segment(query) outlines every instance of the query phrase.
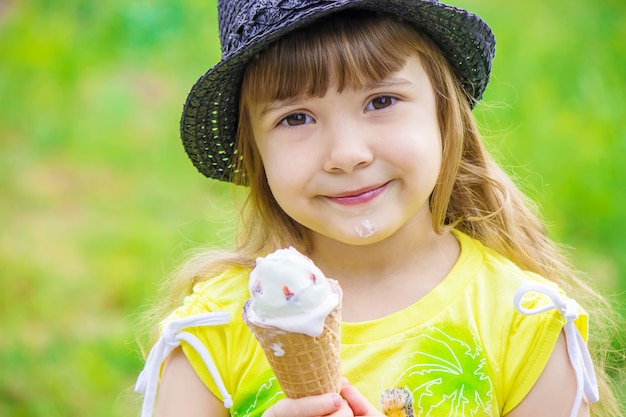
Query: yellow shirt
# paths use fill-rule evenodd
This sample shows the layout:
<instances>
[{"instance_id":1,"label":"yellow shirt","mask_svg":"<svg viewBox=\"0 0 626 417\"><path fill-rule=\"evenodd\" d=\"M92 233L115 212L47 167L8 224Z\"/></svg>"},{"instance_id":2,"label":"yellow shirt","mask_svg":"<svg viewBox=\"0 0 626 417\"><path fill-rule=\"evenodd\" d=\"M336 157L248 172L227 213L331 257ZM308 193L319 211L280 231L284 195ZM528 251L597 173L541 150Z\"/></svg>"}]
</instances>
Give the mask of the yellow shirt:
<instances>
[{"instance_id":1,"label":"yellow shirt","mask_svg":"<svg viewBox=\"0 0 626 417\"><path fill-rule=\"evenodd\" d=\"M464 234L454 232L461 245L460 257L446 278L428 294L411 306L383 318L367 322L342 324L341 353L343 374L376 406L395 388L402 388L412 393L413 407L417 416L500 416L509 412L520 403L538 379L549 358L565 320L556 309L530 316L520 314L514 307L513 298L520 285L527 283L554 284L534 274L522 271L504 257ZM234 267L214 279L197 284L193 292L168 320L209 312L229 312L232 320L226 325L193 328L185 330L196 336L210 352L226 388L233 398L232 416L261 416L264 410L284 396L256 340L241 318L242 306L249 296L247 286L249 270L242 267ZM201 379L218 398L224 399L200 356L191 346L183 342L183 350ZM530 309L547 303L544 296L534 293L524 298L524 307ZM587 331L587 316L582 315L574 322L585 339Z\"/></svg>"}]
</instances>

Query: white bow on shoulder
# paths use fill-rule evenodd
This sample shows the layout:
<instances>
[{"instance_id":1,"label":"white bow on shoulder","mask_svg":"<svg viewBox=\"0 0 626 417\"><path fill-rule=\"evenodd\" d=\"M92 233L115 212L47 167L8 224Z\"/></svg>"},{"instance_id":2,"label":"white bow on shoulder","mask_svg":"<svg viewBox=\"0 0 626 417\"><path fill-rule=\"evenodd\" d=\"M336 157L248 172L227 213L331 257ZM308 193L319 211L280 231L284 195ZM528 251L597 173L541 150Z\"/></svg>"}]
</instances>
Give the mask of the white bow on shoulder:
<instances>
[{"instance_id":1,"label":"white bow on shoulder","mask_svg":"<svg viewBox=\"0 0 626 417\"><path fill-rule=\"evenodd\" d=\"M555 289L547 285L535 283L529 283L521 286L517 291L514 298L515 308L524 315L532 315L542 313L556 308L566 320L564 328L569 359L574 369L577 381L577 391L570 417L577 416L583 397L583 392L589 402L599 402L599 395L596 376L587 346L574 322L579 316L579 308L576 300L563 298ZM522 306L522 300L525 295L532 292L546 294L553 302L532 309L528 309Z\"/></svg>"},{"instance_id":2,"label":"white bow on shoulder","mask_svg":"<svg viewBox=\"0 0 626 417\"><path fill-rule=\"evenodd\" d=\"M223 312L211 312L191 316L167 322L163 327L160 338L152 348L146 360L145 367L138 377L135 387L135 391L144 394L141 417L152 417L158 388L161 365L167 358L172 351L180 345L183 340L196 350L201 357L224 399L224 407L229 408L233 406L232 398L226 388L211 356L206 347L192 334L183 330L190 327L223 325L230 322L230 314Z\"/></svg>"}]
</instances>

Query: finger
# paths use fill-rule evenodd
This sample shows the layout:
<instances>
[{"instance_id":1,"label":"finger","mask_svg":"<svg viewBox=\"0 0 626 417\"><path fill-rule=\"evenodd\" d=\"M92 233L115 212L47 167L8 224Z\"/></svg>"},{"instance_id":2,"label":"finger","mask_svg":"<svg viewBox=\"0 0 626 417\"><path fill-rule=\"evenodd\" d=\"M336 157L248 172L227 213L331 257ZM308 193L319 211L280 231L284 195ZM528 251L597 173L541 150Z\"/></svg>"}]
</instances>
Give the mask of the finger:
<instances>
[{"instance_id":1,"label":"finger","mask_svg":"<svg viewBox=\"0 0 626 417\"><path fill-rule=\"evenodd\" d=\"M313 396L296 399L285 399L281 400L266 410L262 417L309 417L322 416L333 413L341 407L343 400L339 394L324 394L323 395Z\"/></svg>"},{"instance_id":2,"label":"finger","mask_svg":"<svg viewBox=\"0 0 626 417\"><path fill-rule=\"evenodd\" d=\"M326 417L353 417L357 416L353 411L346 399L342 399L342 405L335 411L325 416Z\"/></svg>"},{"instance_id":3,"label":"finger","mask_svg":"<svg viewBox=\"0 0 626 417\"><path fill-rule=\"evenodd\" d=\"M351 385L347 384L342 386L341 395L348 403L353 412L355 416L383 416L358 390L357 388Z\"/></svg>"}]
</instances>

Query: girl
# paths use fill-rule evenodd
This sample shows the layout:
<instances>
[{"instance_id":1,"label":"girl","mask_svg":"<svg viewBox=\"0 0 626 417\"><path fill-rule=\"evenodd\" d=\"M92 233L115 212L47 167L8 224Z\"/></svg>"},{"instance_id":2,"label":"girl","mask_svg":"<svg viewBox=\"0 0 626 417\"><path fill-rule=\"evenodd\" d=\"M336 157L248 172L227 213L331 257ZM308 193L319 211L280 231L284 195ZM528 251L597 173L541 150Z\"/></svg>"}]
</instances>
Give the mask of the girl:
<instances>
[{"instance_id":1,"label":"girl","mask_svg":"<svg viewBox=\"0 0 626 417\"><path fill-rule=\"evenodd\" d=\"M206 176L247 186L249 193L236 246L231 252L202 254L190 262L176 278L159 339L149 356L136 388L145 393L143 416L179 416L375 416L386 415L449 416L589 416L588 403L598 401L596 378L584 340L587 333L587 314L569 297L595 294L579 281L545 233L530 204L486 152L480 140L471 111L487 86L495 44L491 30L480 18L468 12L433 1L219 1L223 59L193 86L180 121L183 143L194 165ZM341 393L285 400L256 340L240 319L243 303L248 297L248 275L257 257L290 245L307 254L330 277L337 279L343 287L342 366L346 379ZM619 411L599 372L604 409L596 408L594 415L618 415ZM159 395L155 392L163 361Z\"/></svg>"}]
</instances>

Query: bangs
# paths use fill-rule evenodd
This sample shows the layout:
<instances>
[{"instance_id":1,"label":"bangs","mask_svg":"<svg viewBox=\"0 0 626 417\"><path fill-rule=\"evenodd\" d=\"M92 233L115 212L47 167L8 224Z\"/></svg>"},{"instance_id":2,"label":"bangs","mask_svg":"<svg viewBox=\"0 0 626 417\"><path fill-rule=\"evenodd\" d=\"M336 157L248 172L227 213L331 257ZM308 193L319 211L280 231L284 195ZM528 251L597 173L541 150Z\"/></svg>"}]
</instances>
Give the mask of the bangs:
<instances>
[{"instance_id":1,"label":"bangs","mask_svg":"<svg viewBox=\"0 0 626 417\"><path fill-rule=\"evenodd\" d=\"M397 19L366 12L352 12L335 14L328 18L317 21L310 26L285 36L255 57L247 67L242 86L243 95L242 103L264 103L291 98L297 96L323 97L330 86L336 86L338 92L348 89L359 89L369 84L379 82L401 69L410 55L418 52L425 38L413 27Z\"/></svg>"}]
</instances>

